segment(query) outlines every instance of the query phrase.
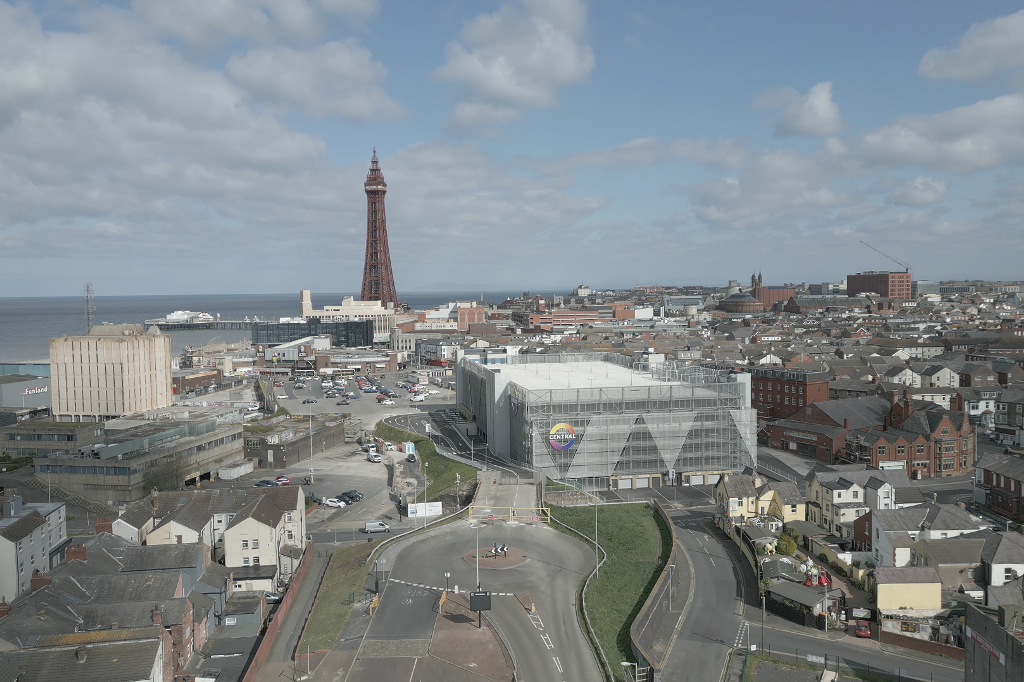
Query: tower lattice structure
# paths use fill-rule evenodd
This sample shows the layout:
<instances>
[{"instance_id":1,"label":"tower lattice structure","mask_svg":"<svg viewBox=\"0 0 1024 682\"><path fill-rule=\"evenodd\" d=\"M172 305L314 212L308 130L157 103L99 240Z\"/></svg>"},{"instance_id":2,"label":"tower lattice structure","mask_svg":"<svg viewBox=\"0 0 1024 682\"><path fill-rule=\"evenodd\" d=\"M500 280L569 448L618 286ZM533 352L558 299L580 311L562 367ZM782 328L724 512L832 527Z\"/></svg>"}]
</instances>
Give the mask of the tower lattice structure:
<instances>
[{"instance_id":1,"label":"tower lattice structure","mask_svg":"<svg viewBox=\"0 0 1024 682\"><path fill-rule=\"evenodd\" d=\"M379 300L384 307L390 302L397 308L398 304L390 256L386 223L385 206L385 197L387 186L380 168L376 152L374 148L370 166L364 186L367 197L367 224L366 247L360 300Z\"/></svg>"}]
</instances>

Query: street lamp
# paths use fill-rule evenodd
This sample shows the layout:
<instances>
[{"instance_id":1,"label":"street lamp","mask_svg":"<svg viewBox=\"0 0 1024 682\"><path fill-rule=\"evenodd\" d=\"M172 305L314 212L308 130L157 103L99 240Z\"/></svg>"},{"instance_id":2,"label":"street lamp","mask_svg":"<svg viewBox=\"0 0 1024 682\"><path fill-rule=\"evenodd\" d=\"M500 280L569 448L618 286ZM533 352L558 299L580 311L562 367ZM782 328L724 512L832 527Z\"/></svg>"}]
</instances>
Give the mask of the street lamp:
<instances>
[{"instance_id":1,"label":"street lamp","mask_svg":"<svg viewBox=\"0 0 1024 682\"><path fill-rule=\"evenodd\" d=\"M445 592L447 593L449 590L449 584L450 572L445 571L444 576L446 580L446 585Z\"/></svg>"},{"instance_id":2,"label":"street lamp","mask_svg":"<svg viewBox=\"0 0 1024 682\"><path fill-rule=\"evenodd\" d=\"M674 573L675 565L669 565L670 572L670 576L668 588L668 610L671 611L672 609L672 604L673 582Z\"/></svg>"},{"instance_id":3,"label":"street lamp","mask_svg":"<svg viewBox=\"0 0 1024 682\"><path fill-rule=\"evenodd\" d=\"M635 681L638 676L638 664L626 661L622 661L620 665L624 668L628 668L629 666L633 666L634 668L633 680Z\"/></svg>"}]
</instances>

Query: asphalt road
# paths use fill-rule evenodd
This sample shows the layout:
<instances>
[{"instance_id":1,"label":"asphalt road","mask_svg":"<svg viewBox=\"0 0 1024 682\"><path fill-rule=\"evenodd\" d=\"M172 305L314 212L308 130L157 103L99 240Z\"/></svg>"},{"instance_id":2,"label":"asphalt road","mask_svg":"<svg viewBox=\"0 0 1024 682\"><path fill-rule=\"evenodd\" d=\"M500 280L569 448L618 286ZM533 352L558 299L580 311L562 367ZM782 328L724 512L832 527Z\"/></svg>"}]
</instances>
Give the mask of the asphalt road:
<instances>
[{"instance_id":1,"label":"asphalt road","mask_svg":"<svg viewBox=\"0 0 1024 682\"><path fill-rule=\"evenodd\" d=\"M574 599L579 581L593 568L593 555L589 547L546 526L523 525L500 522L471 525L461 521L449 525L444 531L407 544L393 556L385 555L389 581L369 632L377 639L421 638L434 621L433 603L445 586L444 572L450 572L449 585L463 591L476 586L476 568L462 558L476 548L500 542L525 551L529 557L526 563L505 570L480 569L480 581L483 588L492 592L492 610L489 615L507 637L519 667L519 678L537 682L591 682L601 677L597 663L576 619ZM528 613L516 597L515 593L528 593L537 606L535 614Z\"/></svg>"},{"instance_id":2,"label":"asphalt road","mask_svg":"<svg viewBox=\"0 0 1024 682\"><path fill-rule=\"evenodd\" d=\"M749 565L725 536L714 531L709 510L671 511L679 543L688 553L692 563L695 588L692 603L669 658L667 672L690 675L691 671L699 673L691 679L718 679L729 647L761 643L760 612L756 605L757 584ZM847 636L832 640L817 630L801 627L769 614L764 629L764 645L772 654L798 658L806 663L808 654L823 657L827 654L831 662L838 655L841 668L861 672L900 674L902 678L932 682L955 682L963 679L963 667L955 662L916 652L888 646L883 651L877 640L865 640Z\"/></svg>"}]
</instances>

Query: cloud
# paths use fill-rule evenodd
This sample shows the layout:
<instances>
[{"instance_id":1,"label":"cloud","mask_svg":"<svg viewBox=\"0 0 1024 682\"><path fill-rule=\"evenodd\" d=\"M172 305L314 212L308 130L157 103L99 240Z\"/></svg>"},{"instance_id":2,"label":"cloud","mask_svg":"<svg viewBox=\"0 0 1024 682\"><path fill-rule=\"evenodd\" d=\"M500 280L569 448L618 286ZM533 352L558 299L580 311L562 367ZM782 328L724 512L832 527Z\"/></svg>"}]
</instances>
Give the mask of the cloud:
<instances>
[{"instance_id":1,"label":"cloud","mask_svg":"<svg viewBox=\"0 0 1024 682\"><path fill-rule=\"evenodd\" d=\"M695 217L711 225L741 230L774 225L781 229L791 229L791 219L809 216L824 209L841 208L857 203L856 198L827 186L837 173L830 160L820 155L803 155L790 150L772 150L761 154L737 177L712 179L695 185L684 190L691 200Z\"/></svg>"},{"instance_id":2,"label":"cloud","mask_svg":"<svg viewBox=\"0 0 1024 682\"><path fill-rule=\"evenodd\" d=\"M314 41L322 34L326 17L334 15L357 21L364 20L375 14L379 7L379 0L178 0L169 3L163 0L131 0L133 13L152 28L191 44L206 46L218 45L231 40L241 39L267 43L280 39Z\"/></svg>"},{"instance_id":3,"label":"cloud","mask_svg":"<svg viewBox=\"0 0 1024 682\"><path fill-rule=\"evenodd\" d=\"M844 129L845 124L838 107L832 99L832 83L827 81L815 85L804 95L800 95L794 88L778 88L767 91L754 100L755 108L784 108L774 123L776 136L780 137L798 135L823 136L833 135Z\"/></svg>"},{"instance_id":4,"label":"cloud","mask_svg":"<svg viewBox=\"0 0 1024 682\"><path fill-rule=\"evenodd\" d=\"M953 48L933 48L924 55L918 69L919 75L932 79L943 79L977 81L991 77L1001 70L1014 69L1024 65L1024 9L1008 16L999 17L972 25L961 37L957 46Z\"/></svg>"},{"instance_id":5,"label":"cloud","mask_svg":"<svg viewBox=\"0 0 1024 682\"><path fill-rule=\"evenodd\" d=\"M583 43L586 24L586 7L578 0L522 0L504 5L495 13L479 15L465 25L458 41L452 41L445 49L447 62L432 73L436 78L460 84L459 100L454 112L455 123L463 129L516 120L526 110L550 108L557 103L556 93L559 89L583 80L594 69L595 59L592 49Z\"/></svg>"},{"instance_id":6,"label":"cloud","mask_svg":"<svg viewBox=\"0 0 1024 682\"><path fill-rule=\"evenodd\" d=\"M889 125L867 133L863 136L858 153L867 163L890 167L919 165L928 169L957 173L972 173L1016 160L1024 150L1024 95L1009 94L929 116L910 116L901 118Z\"/></svg>"},{"instance_id":7,"label":"cloud","mask_svg":"<svg viewBox=\"0 0 1024 682\"><path fill-rule=\"evenodd\" d=\"M652 137L635 139L613 147L574 154L552 161L545 166L548 171L564 172L583 167L612 167L619 168L636 165L647 165L670 160L690 160L710 168L733 170L739 169L750 157L749 145L745 140L722 138L708 140L683 138L668 140Z\"/></svg>"},{"instance_id":8,"label":"cloud","mask_svg":"<svg viewBox=\"0 0 1024 682\"><path fill-rule=\"evenodd\" d=\"M355 121L378 117L395 118L403 109L390 99L381 85L387 76L387 69L353 38L343 41L334 41L305 50L282 46L256 49L231 57L226 66L226 72L256 98L273 107L290 106L317 117L338 116Z\"/></svg>"},{"instance_id":9,"label":"cloud","mask_svg":"<svg viewBox=\"0 0 1024 682\"><path fill-rule=\"evenodd\" d=\"M937 181L925 176L919 176L910 182L902 185L890 194L888 198L889 203L903 206L920 207L940 202L946 195L948 191L948 183L944 181Z\"/></svg>"}]
</instances>

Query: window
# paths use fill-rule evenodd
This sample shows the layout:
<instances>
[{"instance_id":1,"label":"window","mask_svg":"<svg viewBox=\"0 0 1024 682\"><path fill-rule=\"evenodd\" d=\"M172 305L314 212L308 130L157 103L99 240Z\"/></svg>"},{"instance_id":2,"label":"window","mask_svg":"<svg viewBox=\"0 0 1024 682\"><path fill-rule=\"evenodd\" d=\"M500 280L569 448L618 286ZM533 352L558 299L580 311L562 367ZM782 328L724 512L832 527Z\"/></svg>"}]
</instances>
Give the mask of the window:
<instances>
[{"instance_id":1,"label":"window","mask_svg":"<svg viewBox=\"0 0 1024 682\"><path fill-rule=\"evenodd\" d=\"M260 559L257 555L256 557L253 557L253 565L259 565L260 563Z\"/></svg>"},{"instance_id":2,"label":"window","mask_svg":"<svg viewBox=\"0 0 1024 682\"><path fill-rule=\"evenodd\" d=\"M286 537L287 541L291 541L294 539L293 532L294 531L288 530L286 532Z\"/></svg>"},{"instance_id":3,"label":"window","mask_svg":"<svg viewBox=\"0 0 1024 682\"><path fill-rule=\"evenodd\" d=\"M837 491L836 493L836 497L837 499L841 499L842 495L842 491Z\"/></svg>"},{"instance_id":4,"label":"window","mask_svg":"<svg viewBox=\"0 0 1024 682\"><path fill-rule=\"evenodd\" d=\"M941 533L940 534L940 539L946 539L948 536L948 534L944 532L943 532Z\"/></svg>"},{"instance_id":5,"label":"window","mask_svg":"<svg viewBox=\"0 0 1024 682\"><path fill-rule=\"evenodd\" d=\"M804 390L802 386L800 387L799 388L799 393L802 394L804 393Z\"/></svg>"},{"instance_id":6,"label":"window","mask_svg":"<svg viewBox=\"0 0 1024 682\"><path fill-rule=\"evenodd\" d=\"M237 620L235 616L229 616L225 617L225 624L228 625L235 625L237 621Z\"/></svg>"},{"instance_id":7,"label":"window","mask_svg":"<svg viewBox=\"0 0 1024 682\"><path fill-rule=\"evenodd\" d=\"M254 549L258 549L259 547L259 540L257 539L253 539L252 542L252 548Z\"/></svg>"},{"instance_id":8,"label":"window","mask_svg":"<svg viewBox=\"0 0 1024 682\"><path fill-rule=\"evenodd\" d=\"M758 395L758 399L759 401L763 401L764 400L763 396L764 395L759 393Z\"/></svg>"},{"instance_id":9,"label":"window","mask_svg":"<svg viewBox=\"0 0 1024 682\"><path fill-rule=\"evenodd\" d=\"M825 511L828 512L832 511L831 510L831 508L830 504L826 503L825 507Z\"/></svg>"},{"instance_id":10,"label":"window","mask_svg":"<svg viewBox=\"0 0 1024 682\"><path fill-rule=\"evenodd\" d=\"M877 446L876 451L878 456L885 456L886 454L886 446L882 445L884 446Z\"/></svg>"},{"instance_id":11,"label":"window","mask_svg":"<svg viewBox=\"0 0 1024 682\"><path fill-rule=\"evenodd\" d=\"M24 563L22 560L19 565L19 573L24 573Z\"/></svg>"},{"instance_id":12,"label":"window","mask_svg":"<svg viewBox=\"0 0 1024 682\"><path fill-rule=\"evenodd\" d=\"M1004 580L1009 581L1013 580L1013 569L1008 567L1004 569Z\"/></svg>"},{"instance_id":13,"label":"window","mask_svg":"<svg viewBox=\"0 0 1024 682\"><path fill-rule=\"evenodd\" d=\"M791 504L790 512L794 514L797 513L797 506L798 505L794 504L792 506Z\"/></svg>"},{"instance_id":14,"label":"window","mask_svg":"<svg viewBox=\"0 0 1024 682\"><path fill-rule=\"evenodd\" d=\"M286 512L285 517L286 522L292 522L293 520L293 513L291 512Z\"/></svg>"},{"instance_id":15,"label":"window","mask_svg":"<svg viewBox=\"0 0 1024 682\"><path fill-rule=\"evenodd\" d=\"M855 490L853 490L852 493L853 499L857 500L858 498L859 500L859 491Z\"/></svg>"},{"instance_id":16,"label":"window","mask_svg":"<svg viewBox=\"0 0 1024 682\"><path fill-rule=\"evenodd\" d=\"M242 562L244 567L250 565L250 561L249 557L243 557Z\"/></svg>"},{"instance_id":17,"label":"window","mask_svg":"<svg viewBox=\"0 0 1024 682\"><path fill-rule=\"evenodd\" d=\"M949 427L942 427L940 433L944 436L948 436L950 432L950 431Z\"/></svg>"},{"instance_id":18,"label":"window","mask_svg":"<svg viewBox=\"0 0 1024 682\"><path fill-rule=\"evenodd\" d=\"M786 397L785 400L785 404L788 405L789 405L790 399L789 401L789 397Z\"/></svg>"},{"instance_id":19,"label":"window","mask_svg":"<svg viewBox=\"0 0 1024 682\"><path fill-rule=\"evenodd\" d=\"M804 402L803 399L800 399L799 401L799 405L802 406L803 406Z\"/></svg>"},{"instance_id":20,"label":"window","mask_svg":"<svg viewBox=\"0 0 1024 682\"><path fill-rule=\"evenodd\" d=\"M925 445L923 444L920 444L916 445L916 453L919 455L923 455L925 452Z\"/></svg>"},{"instance_id":21,"label":"window","mask_svg":"<svg viewBox=\"0 0 1024 682\"><path fill-rule=\"evenodd\" d=\"M906 446L904 445L896 445L897 455L905 455L906 453Z\"/></svg>"},{"instance_id":22,"label":"window","mask_svg":"<svg viewBox=\"0 0 1024 682\"><path fill-rule=\"evenodd\" d=\"M241 541L242 549L248 549L249 547L249 542L246 538Z\"/></svg>"}]
</instances>

